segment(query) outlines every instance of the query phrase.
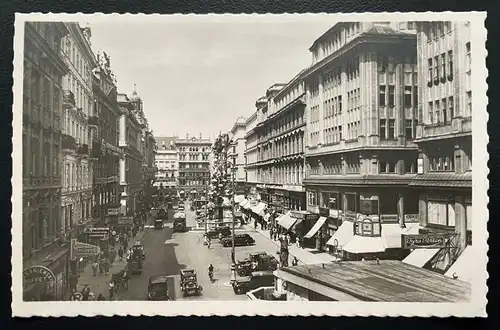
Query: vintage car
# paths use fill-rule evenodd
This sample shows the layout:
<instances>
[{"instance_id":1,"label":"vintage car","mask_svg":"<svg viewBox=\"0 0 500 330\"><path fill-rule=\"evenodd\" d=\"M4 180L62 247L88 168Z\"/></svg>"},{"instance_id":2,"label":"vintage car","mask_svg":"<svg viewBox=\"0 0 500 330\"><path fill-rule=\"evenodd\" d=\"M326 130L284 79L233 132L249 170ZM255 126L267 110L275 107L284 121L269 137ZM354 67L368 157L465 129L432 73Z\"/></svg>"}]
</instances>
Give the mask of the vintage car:
<instances>
[{"instance_id":1,"label":"vintage car","mask_svg":"<svg viewBox=\"0 0 500 330\"><path fill-rule=\"evenodd\" d=\"M155 229L163 229L164 227L163 219L155 219L154 226Z\"/></svg>"},{"instance_id":2,"label":"vintage car","mask_svg":"<svg viewBox=\"0 0 500 330\"><path fill-rule=\"evenodd\" d=\"M238 261L236 265L236 271L239 276L247 276L251 273L257 271L268 271L266 270L275 271L278 267L278 262L274 256L270 255L265 252L257 252L255 253L250 253L248 258L243 259Z\"/></svg>"},{"instance_id":3,"label":"vintage car","mask_svg":"<svg viewBox=\"0 0 500 330\"><path fill-rule=\"evenodd\" d=\"M170 200L168 203L167 201L167 209L173 209L173 204Z\"/></svg>"},{"instance_id":4,"label":"vintage car","mask_svg":"<svg viewBox=\"0 0 500 330\"><path fill-rule=\"evenodd\" d=\"M157 213L156 216L157 219L168 219L168 213L164 208L160 208Z\"/></svg>"},{"instance_id":5,"label":"vintage car","mask_svg":"<svg viewBox=\"0 0 500 330\"><path fill-rule=\"evenodd\" d=\"M197 279L197 275L194 269L185 269L180 271L180 281L181 291L184 297L185 296L195 295L199 295L201 294L203 289L201 285L198 284Z\"/></svg>"},{"instance_id":6,"label":"vintage car","mask_svg":"<svg viewBox=\"0 0 500 330\"><path fill-rule=\"evenodd\" d=\"M170 300L168 288L168 277L164 275L157 276L150 276L148 284L148 300Z\"/></svg>"},{"instance_id":7,"label":"vintage car","mask_svg":"<svg viewBox=\"0 0 500 330\"><path fill-rule=\"evenodd\" d=\"M140 260L145 260L146 256L144 249L144 247L140 242L136 242L132 248L132 256L138 256Z\"/></svg>"},{"instance_id":8,"label":"vintage car","mask_svg":"<svg viewBox=\"0 0 500 330\"><path fill-rule=\"evenodd\" d=\"M173 231L176 232L185 232L187 229L186 222L186 218L184 214L182 213L180 214L178 214L174 215L173 226Z\"/></svg>"},{"instance_id":9,"label":"vintage car","mask_svg":"<svg viewBox=\"0 0 500 330\"><path fill-rule=\"evenodd\" d=\"M128 260L127 265L127 267L131 274L141 274L143 269L142 261L141 260L137 258L132 257Z\"/></svg>"},{"instance_id":10,"label":"vintage car","mask_svg":"<svg viewBox=\"0 0 500 330\"><path fill-rule=\"evenodd\" d=\"M242 294L260 287L274 286L275 277L273 271L267 270L265 271L256 271L251 273L247 276L237 276L232 283L233 291L237 294Z\"/></svg>"},{"instance_id":11,"label":"vintage car","mask_svg":"<svg viewBox=\"0 0 500 330\"><path fill-rule=\"evenodd\" d=\"M216 238L218 239L219 237L219 233L220 235L221 233L223 238L231 236L231 228L227 226L219 226L221 227L210 228L206 233L208 238L212 239Z\"/></svg>"},{"instance_id":12,"label":"vintage car","mask_svg":"<svg viewBox=\"0 0 500 330\"><path fill-rule=\"evenodd\" d=\"M180 202L179 201L178 208L176 208L180 211L184 211L185 209L184 203Z\"/></svg>"},{"instance_id":13,"label":"vintage car","mask_svg":"<svg viewBox=\"0 0 500 330\"><path fill-rule=\"evenodd\" d=\"M235 246L246 246L251 245L255 243L255 240L248 234L239 234L234 236L234 242ZM223 247L231 247L233 243L233 241L232 237L225 237L227 238L222 238L221 243Z\"/></svg>"}]
</instances>

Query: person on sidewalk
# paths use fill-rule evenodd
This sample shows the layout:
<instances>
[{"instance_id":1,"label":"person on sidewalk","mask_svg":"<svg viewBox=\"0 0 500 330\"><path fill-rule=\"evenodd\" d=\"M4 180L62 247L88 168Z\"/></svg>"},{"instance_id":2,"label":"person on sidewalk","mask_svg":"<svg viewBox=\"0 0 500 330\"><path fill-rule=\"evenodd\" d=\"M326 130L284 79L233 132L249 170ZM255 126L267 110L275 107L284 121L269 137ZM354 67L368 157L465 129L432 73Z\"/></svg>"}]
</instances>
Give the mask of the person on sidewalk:
<instances>
[{"instance_id":1,"label":"person on sidewalk","mask_svg":"<svg viewBox=\"0 0 500 330\"><path fill-rule=\"evenodd\" d=\"M104 259L102 256L99 260L99 274L102 275L104 274Z\"/></svg>"},{"instance_id":2,"label":"person on sidewalk","mask_svg":"<svg viewBox=\"0 0 500 330\"><path fill-rule=\"evenodd\" d=\"M69 278L69 284L71 293L73 293L77 290L78 280L80 276L77 274L72 273Z\"/></svg>"},{"instance_id":3,"label":"person on sidewalk","mask_svg":"<svg viewBox=\"0 0 500 330\"><path fill-rule=\"evenodd\" d=\"M111 249L109 259L110 267L113 267L114 261L115 263L116 255L116 251L115 249Z\"/></svg>"},{"instance_id":4,"label":"person on sidewalk","mask_svg":"<svg viewBox=\"0 0 500 330\"><path fill-rule=\"evenodd\" d=\"M105 258L104 261L104 265L105 275L108 275L109 274L110 264L109 259Z\"/></svg>"},{"instance_id":5,"label":"person on sidewalk","mask_svg":"<svg viewBox=\"0 0 500 330\"><path fill-rule=\"evenodd\" d=\"M297 257L294 256L293 260L292 261L292 266L297 266L298 265L298 261Z\"/></svg>"},{"instance_id":6,"label":"person on sidewalk","mask_svg":"<svg viewBox=\"0 0 500 330\"><path fill-rule=\"evenodd\" d=\"M123 260L124 252L123 247L122 249L121 245L118 251L119 260L121 261Z\"/></svg>"},{"instance_id":7,"label":"person on sidewalk","mask_svg":"<svg viewBox=\"0 0 500 330\"><path fill-rule=\"evenodd\" d=\"M99 265L97 261L95 259L92 265L93 276L96 276L99 268Z\"/></svg>"}]
</instances>

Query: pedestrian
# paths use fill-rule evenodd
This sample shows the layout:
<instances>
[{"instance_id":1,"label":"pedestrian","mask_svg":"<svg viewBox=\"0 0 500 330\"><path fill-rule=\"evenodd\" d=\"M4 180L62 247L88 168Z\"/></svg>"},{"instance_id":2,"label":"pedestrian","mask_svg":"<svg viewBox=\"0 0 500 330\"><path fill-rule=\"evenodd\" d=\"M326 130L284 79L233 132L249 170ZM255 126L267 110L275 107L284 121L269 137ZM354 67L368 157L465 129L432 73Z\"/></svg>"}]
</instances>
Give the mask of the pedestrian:
<instances>
[{"instance_id":1,"label":"pedestrian","mask_svg":"<svg viewBox=\"0 0 500 330\"><path fill-rule=\"evenodd\" d=\"M111 280L109 283L109 299L112 300L113 300L115 291L114 288L114 284Z\"/></svg>"},{"instance_id":2,"label":"pedestrian","mask_svg":"<svg viewBox=\"0 0 500 330\"><path fill-rule=\"evenodd\" d=\"M274 231L272 227L269 232L270 238L271 240L273 237Z\"/></svg>"},{"instance_id":3,"label":"pedestrian","mask_svg":"<svg viewBox=\"0 0 500 330\"><path fill-rule=\"evenodd\" d=\"M123 244L124 251L125 250L127 250L128 246L128 242L125 240Z\"/></svg>"},{"instance_id":4,"label":"pedestrian","mask_svg":"<svg viewBox=\"0 0 500 330\"><path fill-rule=\"evenodd\" d=\"M92 265L93 275L94 276L98 275L97 274L97 273L99 266L96 260L95 259Z\"/></svg>"},{"instance_id":5,"label":"pedestrian","mask_svg":"<svg viewBox=\"0 0 500 330\"><path fill-rule=\"evenodd\" d=\"M104 260L103 267L104 265L105 275L107 275L109 274L109 270L110 266L109 259L105 258Z\"/></svg>"},{"instance_id":6,"label":"pedestrian","mask_svg":"<svg viewBox=\"0 0 500 330\"><path fill-rule=\"evenodd\" d=\"M292 261L292 266L297 266L298 265L298 261L297 257L294 256L293 260Z\"/></svg>"},{"instance_id":7,"label":"pedestrian","mask_svg":"<svg viewBox=\"0 0 500 330\"><path fill-rule=\"evenodd\" d=\"M103 275L104 273L104 258L101 258L99 261L99 271L100 275Z\"/></svg>"},{"instance_id":8,"label":"pedestrian","mask_svg":"<svg viewBox=\"0 0 500 330\"><path fill-rule=\"evenodd\" d=\"M287 244L287 245L291 245L291 238L289 233L287 233L285 237Z\"/></svg>"},{"instance_id":9,"label":"pedestrian","mask_svg":"<svg viewBox=\"0 0 500 330\"><path fill-rule=\"evenodd\" d=\"M82 291L81 294L82 292L82 300L84 301L88 301L89 299L90 293L90 289L87 285Z\"/></svg>"},{"instance_id":10,"label":"pedestrian","mask_svg":"<svg viewBox=\"0 0 500 330\"><path fill-rule=\"evenodd\" d=\"M69 282L70 288L71 293L74 293L76 291L78 283L78 280L80 276L78 274L72 273L69 278Z\"/></svg>"},{"instance_id":11,"label":"pedestrian","mask_svg":"<svg viewBox=\"0 0 500 330\"><path fill-rule=\"evenodd\" d=\"M297 236L296 239L296 245L299 249L301 246L301 236Z\"/></svg>"},{"instance_id":12,"label":"pedestrian","mask_svg":"<svg viewBox=\"0 0 500 330\"><path fill-rule=\"evenodd\" d=\"M124 251L122 247L120 246L119 250L118 251L119 260L122 261L123 259Z\"/></svg>"},{"instance_id":13,"label":"pedestrian","mask_svg":"<svg viewBox=\"0 0 500 330\"><path fill-rule=\"evenodd\" d=\"M116 257L116 250L114 249L113 248L110 252L110 266L112 267L115 261Z\"/></svg>"}]
</instances>

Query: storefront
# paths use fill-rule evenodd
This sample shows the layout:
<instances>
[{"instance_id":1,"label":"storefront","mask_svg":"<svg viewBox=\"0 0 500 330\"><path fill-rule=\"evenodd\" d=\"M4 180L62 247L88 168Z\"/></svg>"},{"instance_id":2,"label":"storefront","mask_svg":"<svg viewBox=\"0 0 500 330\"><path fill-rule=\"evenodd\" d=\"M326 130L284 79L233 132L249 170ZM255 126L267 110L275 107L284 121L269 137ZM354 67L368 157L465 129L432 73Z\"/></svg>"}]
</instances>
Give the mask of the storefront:
<instances>
[{"instance_id":1,"label":"storefront","mask_svg":"<svg viewBox=\"0 0 500 330\"><path fill-rule=\"evenodd\" d=\"M62 301L67 293L68 287L68 278L70 273L69 266L69 249L65 248L55 248L53 252L39 259L38 262L26 265L23 274L23 301Z\"/></svg>"}]
</instances>

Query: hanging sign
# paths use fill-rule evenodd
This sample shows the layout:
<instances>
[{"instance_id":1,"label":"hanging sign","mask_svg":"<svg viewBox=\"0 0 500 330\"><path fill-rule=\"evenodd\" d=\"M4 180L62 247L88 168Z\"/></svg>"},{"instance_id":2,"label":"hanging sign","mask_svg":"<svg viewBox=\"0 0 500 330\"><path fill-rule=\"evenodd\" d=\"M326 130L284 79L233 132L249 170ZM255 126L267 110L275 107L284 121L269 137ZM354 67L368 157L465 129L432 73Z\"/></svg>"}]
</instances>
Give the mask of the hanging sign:
<instances>
[{"instance_id":1,"label":"hanging sign","mask_svg":"<svg viewBox=\"0 0 500 330\"><path fill-rule=\"evenodd\" d=\"M118 219L118 225L130 225L130 227L133 223L133 217L131 216L119 216Z\"/></svg>"},{"instance_id":2,"label":"hanging sign","mask_svg":"<svg viewBox=\"0 0 500 330\"><path fill-rule=\"evenodd\" d=\"M446 246L447 241L450 234L417 234L413 235L407 234L402 234L402 249L411 249L434 248L442 248Z\"/></svg>"},{"instance_id":3,"label":"hanging sign","mask_svg":"<svg viewBox=\"0 0 500 330\"><path fill-rule=\"evenodd\" d=\"M103 228L85 228L83 234L87 235L88 238L93 239L102 239L106 237L109 233L109 228L105 227L101 227Z\"/></svg>"},{"instance_id":4,"label":"hanging sign","mask_svg":"<svg viewBox=\"0 0 500 330\"><path fill-rule=\"evenodd\" d=\"M100 251L100 247L98 246L79 242L75 239L72 239L71 242L70 257L72 260L79 259L83 257L88 257L97 255Z\"/></svg>"}]
</instances>

